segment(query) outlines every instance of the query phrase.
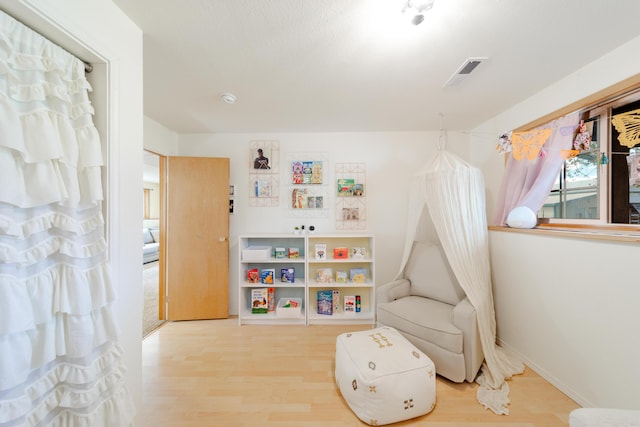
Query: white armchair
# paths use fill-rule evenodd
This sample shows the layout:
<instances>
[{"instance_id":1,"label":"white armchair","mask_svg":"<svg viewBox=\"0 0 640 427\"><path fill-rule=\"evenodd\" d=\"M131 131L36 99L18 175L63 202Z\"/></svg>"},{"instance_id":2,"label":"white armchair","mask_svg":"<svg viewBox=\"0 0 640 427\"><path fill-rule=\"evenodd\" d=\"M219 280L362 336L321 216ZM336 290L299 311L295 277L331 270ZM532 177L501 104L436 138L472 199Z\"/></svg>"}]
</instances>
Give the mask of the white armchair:
<instances>
[{"instance_id":1,"label":"white armchair","mask_svg":"<svg viewBox=\"0 0 640 427\"><path fill-rule=\"evenodd\" d=\"M411 254L404 271L404 278L380 286L377 290L377 320L379 324L389 326L398 330L411 342L433 360L438 374L455 382L474 381L484 358L477 326L476 312L458 283L440 246L414 242Z\"/></svg>"}]
</instances>

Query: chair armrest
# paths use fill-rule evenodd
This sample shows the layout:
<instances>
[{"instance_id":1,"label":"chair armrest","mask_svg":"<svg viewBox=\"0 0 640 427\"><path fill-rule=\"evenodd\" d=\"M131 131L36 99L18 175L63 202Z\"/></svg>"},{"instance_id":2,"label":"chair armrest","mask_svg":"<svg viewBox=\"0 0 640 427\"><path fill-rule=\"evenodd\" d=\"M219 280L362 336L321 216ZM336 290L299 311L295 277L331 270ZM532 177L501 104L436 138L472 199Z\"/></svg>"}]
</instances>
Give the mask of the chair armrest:
<instances>
[{"instance_id":1,"label":"chair armrest","mask_svg":"<svg viewBox=\"0 0 640 427\"><path fill-rule=\"evenodd\" d=\"M409 295L410 285L409 280L405 279L400 279L385 284L376 288L376 299L377 303L385 303L390 302L395 300Z\"/></svg>"},{"instance_id":2,"label":"chair armrest","mask_svg":"<svg viewBox=\"0 0 640 427\"><path fill-rule=\"evenodd\" d=\"M453 324L463 332L463 351L465 362L466 381L473 382L478 371L484 359L484 355L477 324L477 315L476 310L470 302L468 298L465 298L454 307L453 314Z\"/></svg>"}]
</instances>

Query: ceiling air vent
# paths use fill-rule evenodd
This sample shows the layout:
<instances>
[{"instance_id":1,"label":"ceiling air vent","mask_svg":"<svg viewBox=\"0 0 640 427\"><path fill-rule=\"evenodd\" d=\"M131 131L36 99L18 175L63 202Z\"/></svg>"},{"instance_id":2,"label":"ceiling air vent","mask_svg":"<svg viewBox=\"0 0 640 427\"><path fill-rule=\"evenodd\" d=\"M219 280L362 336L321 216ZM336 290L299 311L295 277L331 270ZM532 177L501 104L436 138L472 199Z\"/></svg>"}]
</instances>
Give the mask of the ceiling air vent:
<instances>
[{"instance_id":1,"label":"ceiling air vent","mask_svg":"<svg viewBox=\"0 0 640 427\"><path fill-rule=\"evenodd\" d=\"M449 79L444 83L443 87L455 86L459 84L482 62L488 59L487 57L473 57L471 58L467 58L463 63Z\"/></svg>"}]
</instances>

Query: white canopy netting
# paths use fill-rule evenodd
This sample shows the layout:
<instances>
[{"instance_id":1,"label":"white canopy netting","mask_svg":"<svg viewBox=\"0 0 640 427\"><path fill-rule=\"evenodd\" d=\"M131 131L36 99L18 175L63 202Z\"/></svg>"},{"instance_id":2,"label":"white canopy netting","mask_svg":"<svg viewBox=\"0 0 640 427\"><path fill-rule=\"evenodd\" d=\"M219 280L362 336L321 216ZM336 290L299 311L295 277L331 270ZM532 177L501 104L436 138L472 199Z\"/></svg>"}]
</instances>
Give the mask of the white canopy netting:
<instances>
[{"instance_id":1,"label":"white canopy netting","mask_svg":"<svg viewBox=\"0 0 640 427\"><path fill-rule=\"evenodd\" d=\"M497 414L508 414L509 388L505 380L524 371L524 365L505 353L503 349L496 345L496 327L492 288L483 177L481 171L440 147L433 161L417 174L416 185L420 190L412 193L418 195L410 200L408 227L402 264L400 270L401 275L407 261L414 241L429 241L440 244L459 283L477 312L478 326L485 358L476 382L480 385L476 396L480 403Z\"/></svg>"}]
</instances>

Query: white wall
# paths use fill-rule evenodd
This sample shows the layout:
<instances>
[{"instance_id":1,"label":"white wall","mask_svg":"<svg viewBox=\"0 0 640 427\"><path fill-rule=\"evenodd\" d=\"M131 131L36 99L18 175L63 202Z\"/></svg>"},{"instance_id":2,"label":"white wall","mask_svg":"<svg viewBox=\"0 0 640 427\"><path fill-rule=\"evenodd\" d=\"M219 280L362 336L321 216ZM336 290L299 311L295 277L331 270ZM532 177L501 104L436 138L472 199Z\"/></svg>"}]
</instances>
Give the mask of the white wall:
<instances>
[{"instance_id":1,"label":"white wall","mask_svg":"<svg viewBox=\"0 0 640 427\"><path fill-rule=\"evenodd\" d=\"M230 314L237 314L238 278L237 270L238 254L237 241L240 234L265 232L284 233L292 231L295 225L314 225L319 232L335 232L334 210L330 209L328 218L295 218L288 204L289 195L285 168L289 153L328 153L330 166L327 174L332 192L335 186L334 164L345 162L366 162L367 231L374 234L376 239L376 276L379 283L390 281L399 269L404 244L409 194L409 180L435 155L438 136L438 132L394 132L390 133L223 134L193 134L180 136L180 156L230 157L230 184L236 185L235 212L230 219ZM281 198L279 207L248 207L248 196L251 189L248 175L254 154L250 150L251 140L278 140L280 144ZM468 135L451 133L448 139L449 150L466 160L469 160ZM331 209L335 206L331 200Z\"/></svg>"},{"instance_id":2,"label":"white wall","mask_svg":"<svg viewBox=\"0 0 640 427\"><path fill-rule=\"evenodd\" d=\"M638 338L640 323L640 290L637 267L640 256L640 248L637 243L625 244L600 241L525 235L505 232L492 232L490 241L492 256L499 337L506 347L520 355L525 363L582 405L640 409L640 346Z\"/></svg>"},{"instance_id":3,"label":"white wall","mask_svg":"<svg viewBox=\"0 0 640 427\"><path fill-rule=\"evenodd\" d=\"M141 373L142 273L142 254L140 250L140 226L142 219L141 197L142 191L142 151L143 129L142 98L142 32L109 0L60 0L56 1L34 0L0 0L0 8L82 58L95 64L96 69L90 79L94 89L93 100L96 111L95 121L103 142L107 144L105 173L107 177L106 200L112 281L119 298L114 309L119 322L124 359L127 368L126 379L136 407L141 409L142 383Z\"/></svg>"},{"instance_id":4,"label":"white wall","mask_svg":"<svg viewBox=\"0 0 640 427\"><path fill-rule=\"evenodd\" d=\"M178 144L179 138L178 134L170 130L159 123L145 116L144 119L144 148L152 152L166 156L177 155L178 153Z\"/></svg>"},{"instance_id":5,"label":"white wall","mask_svg":"<svg viewBox=\"0 0 640 427\"><path fill-rule=\"evenodd\" d=\"M506 347L519 354L527 364L583 406L602 406L640 409L640 342L638 335L640 324L640 290L637 265L640 258L640 245L633 244L565 238L495 231L490 234L498 335ZM503 132L525 124L640 72L640 36L482 125L471 133L472 161L484 171L490 219L503 172L504 159L494 151L498 136Z\"/></svg>"}]
</instances>

